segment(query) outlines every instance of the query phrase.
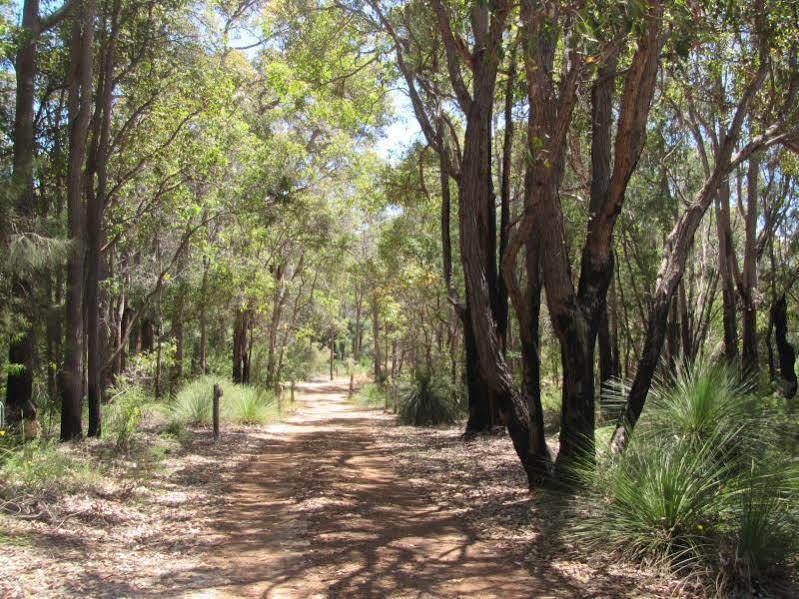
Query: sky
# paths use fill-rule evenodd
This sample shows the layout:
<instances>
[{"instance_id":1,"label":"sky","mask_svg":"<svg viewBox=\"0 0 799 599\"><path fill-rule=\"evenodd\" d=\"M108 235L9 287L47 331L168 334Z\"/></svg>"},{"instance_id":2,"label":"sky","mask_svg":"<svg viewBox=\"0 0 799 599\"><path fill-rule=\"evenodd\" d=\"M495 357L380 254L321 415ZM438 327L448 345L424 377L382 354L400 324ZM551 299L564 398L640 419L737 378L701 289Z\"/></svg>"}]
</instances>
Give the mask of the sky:
<instances>
[{"instance_id":1,"label":"sky","mask_svg":"<svg viewBox=\"0 0 799 599\"><path fill-rule=\"evenodd\" d=\"M385 160L393 164L399 161L403 153L411 144L422 139L422 133L414 114L409 98L403 90L393 89L390 93L394 105L395 115L395 121L385 129L385 136L377 142L375 149L378 155Z\"/></svg>"}]
</instances>

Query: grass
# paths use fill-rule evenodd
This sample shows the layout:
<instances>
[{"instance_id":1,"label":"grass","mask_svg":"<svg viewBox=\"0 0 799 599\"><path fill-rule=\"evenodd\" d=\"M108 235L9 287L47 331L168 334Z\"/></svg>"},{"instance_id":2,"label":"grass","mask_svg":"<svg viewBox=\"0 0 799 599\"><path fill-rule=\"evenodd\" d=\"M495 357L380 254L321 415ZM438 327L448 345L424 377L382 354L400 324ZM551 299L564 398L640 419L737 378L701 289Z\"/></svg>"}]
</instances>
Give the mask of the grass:
<instances>
[{"instance_id":1,"label":"grass","mask_svg":"<svg viewBox=\"0 0 799 599\"><path fill-rule=\"evenodd\" d=\"M660 565L685 576L699 574L714 593L751 593L778 582L799 563L799 465L796 460L796 448L785 447L775 433L790 425L784 414L774 410L738 383L734 373L723 367L702 362L676 373L671 382L653 389L647 408L624 455L600 454L597 466L580 469L586 489L575 501L577 516L569 534L588 549L607 549L627 559Z\"/></svg>"},{"instance_id":2,"label":"grass","mask_svg":"<svg viewBox=\"0 0 799 599\"><path fill-rule=\"evenodd\" d=\"M371 407L385 407L387 404L387 390L374 383L367 383L352 397L352 401L357 405Z\"/></svg>"},{"instance_id":3,"label":"grass","mask_svg":"<svg viewBox=\"0 0 799 599\"><path fill-rule=\"evenodd\" d=\"M3 455L0 464L0 498L10 502L20 496L45 497L80 491L93 486L100 480L103 470L74 448L64 446L54 441L35 439L21 446L12 447L6 446L1 449Z\"/></svg>"},{"instance_id":4,"label":"grass","mask_svg":"<svg viewBox=\"0 0 799 599\"><path fill-rule=\"evenodd\" d=\"M463 415L462 402L457 389L445 378L426 372L417 372L414 378L401 394L400 404L399 419L402 424L417 426L434 426L454 423Z\"/></svg>"},{"instance_id":5,"label":"grass","mask_svg":"<svg viewBox=\"0 0 799 599\"><path fill-rule=\"evenodd\" d=\"M230 383L211 376L206 376L189 383L183 387L169 407L169 421L165 430L177 435L187 426L210 426L212 418L212 392L214 384L220 384L223 392L220 402L220 418L222 422L244 424L262 424L278 419L279 414L276 396L271 392L258 387Z\"/></svg>"}]
</instances>

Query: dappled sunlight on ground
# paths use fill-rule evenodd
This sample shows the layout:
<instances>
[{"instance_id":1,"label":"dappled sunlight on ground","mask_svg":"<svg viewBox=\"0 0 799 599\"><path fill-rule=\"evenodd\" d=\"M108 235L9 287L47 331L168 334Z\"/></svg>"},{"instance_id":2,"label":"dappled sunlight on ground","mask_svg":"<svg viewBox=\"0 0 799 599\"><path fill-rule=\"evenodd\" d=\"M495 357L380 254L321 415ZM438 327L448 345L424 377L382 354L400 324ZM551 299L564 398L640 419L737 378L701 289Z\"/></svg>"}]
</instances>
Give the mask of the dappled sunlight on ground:
<instances>
[{"instance_id":1,"label":"dappled sunlight on ground","mask_svg":"<svg viewBox=\"0 0 799 599\"><path fill-rule=\"evenodd\" d=\"M459 428L425 429L397 426L394 417L378 409L358 408L347 401L347 381L306 383L286 420L267 426L224 430L219 445L211 442L209 431L196 431L161 470L133 491L141 497L131 505L129 497L80 497L83 512L59 522L35 522L24 527L27 543L13 548L9 566L0 570L16 578L6 585L11 597L36 596L61 597L327 597L581 597L662 596L667 589L633 571L559 544L557 530L563 520L542 493L530 494L508 438L494 437L463 443Z\"/></svg>"}]
</instances>

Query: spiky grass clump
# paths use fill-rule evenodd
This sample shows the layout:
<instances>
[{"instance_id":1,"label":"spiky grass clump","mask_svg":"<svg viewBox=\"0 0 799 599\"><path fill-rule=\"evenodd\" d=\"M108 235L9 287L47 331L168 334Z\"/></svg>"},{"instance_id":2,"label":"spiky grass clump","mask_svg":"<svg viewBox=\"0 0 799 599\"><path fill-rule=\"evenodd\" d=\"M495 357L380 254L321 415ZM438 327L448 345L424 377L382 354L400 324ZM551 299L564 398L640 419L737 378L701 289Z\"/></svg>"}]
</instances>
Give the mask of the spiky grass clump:
<instances>
[{"instance_id":1,"label":"spiky grass clump","mask_svg":"<svg viewBox=\"0 0 799 599\"><path fill-rule=\"evenodd\" d=\"M214 384L221 384L223 393L220 403L220 418L226 422L246 424L266 423L278 418L277 400L274 394L263 389L251 386L234 384L211 377L202 377L183 387L170 406L170 428L177 428L181 425L186 426L207 426L211 424L212 416L212 396Z\"/></svg>"},{"instance_id":2,"label":"spiky grass clump","mask_svg":"<svg viewBox=\"0 0 799 599\"><path fill-rule=\"evenodd\" d=\"M223 419L227 421L245 424L262 424L277 419L278 415L277 400L274 394L259 388L231 384L225 392L227 396L222 415Z\"/></svg>"},{"instance_id":3,"label":"spiky grass clump","mask_svg":"<svg viewBox=\"0 0 799 599\"><path fill-rule=\"evenodd\" d=\"M402 394L399 418L401 423L414 426L434 426L454 423L461 417L462 412L457 390L445 378L436 376L429 372L417 372L415 377Z\"/></svg>"},{"instance_id":4,"label":"spiky grass clump","mask_svg":"<svg viewBox=\"0 0 799 599\"><path fill-rule=\"evenodd\" d=\"M700 362L676 373L670 384L657 386L626 452L620 456L600 454L597 466L580 469L587 489L578 502L578 509L586 509L572 530L579 540L593 547L609 549L630 559L661 565L679 573L714 573L706 579L716 582L718 592L749 591L784 574L788 566L797 562L797 464L793 455L780 449L772 433L786 422L741 386L729 369Z\"/></svg>"},{"instance_id":5,"label":"spiky grass clump","mask_svg":"<svg viewBox=\"0 0 799 599\"><path fill-rule=\"evenodd\" d=\"M213 386L217 381L211 377L203 377L187 384L180 390L174 400L170 405L171 420L189 426L206 426L210 424L212 419L212 408L211 397Z\"/></svg>"}]
</instances>

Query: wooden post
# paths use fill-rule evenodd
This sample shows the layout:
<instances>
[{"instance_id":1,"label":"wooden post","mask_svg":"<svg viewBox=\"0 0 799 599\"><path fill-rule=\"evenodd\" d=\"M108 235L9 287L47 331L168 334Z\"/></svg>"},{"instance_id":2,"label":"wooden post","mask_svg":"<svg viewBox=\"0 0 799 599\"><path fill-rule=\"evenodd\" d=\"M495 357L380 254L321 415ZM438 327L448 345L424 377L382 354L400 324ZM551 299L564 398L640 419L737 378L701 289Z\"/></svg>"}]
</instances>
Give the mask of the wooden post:
<instances>
[{"instance_id":1,"label":"wooden post","mask_svg":"<svg viewBox=\"0 0 799 599\"><path fill-rule=\"evenodd\" d=\"M220 412L219 403L220 398L223 394L222 390L219 384L215 384L213 390L213 404L212 408L213 416L213 437L215 442L218 440L219 434Z\"/></svg>"},{"instance_id":2,"label":"wooden post","mask_svg":"<svg viewBox=\"0 0 799 599\"><path fill-rule=\"evenodd\" d=\"M291 403L294 403L295 399L295 381L292 379L290 382L290 399Z\"/></svg>"}]
</instances>

